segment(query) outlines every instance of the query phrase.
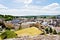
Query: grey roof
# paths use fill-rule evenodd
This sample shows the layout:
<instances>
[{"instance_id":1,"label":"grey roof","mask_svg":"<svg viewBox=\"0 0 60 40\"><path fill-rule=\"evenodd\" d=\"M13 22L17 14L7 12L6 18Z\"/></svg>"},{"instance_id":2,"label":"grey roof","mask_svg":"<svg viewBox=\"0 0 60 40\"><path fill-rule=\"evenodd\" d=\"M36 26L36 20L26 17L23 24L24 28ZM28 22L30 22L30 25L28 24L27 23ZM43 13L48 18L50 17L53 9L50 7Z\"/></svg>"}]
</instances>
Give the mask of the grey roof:
<instances>
[{"instance_id":1,"label":"grey roof","mask_svg":"<svg viewBox=\"0 0 60 40\"><path fill-rule=\"evenodd\" d=\"M21 21L19 20L13 20L10 22L15 23L19 23Z\"/></svg>"}]
</instances>

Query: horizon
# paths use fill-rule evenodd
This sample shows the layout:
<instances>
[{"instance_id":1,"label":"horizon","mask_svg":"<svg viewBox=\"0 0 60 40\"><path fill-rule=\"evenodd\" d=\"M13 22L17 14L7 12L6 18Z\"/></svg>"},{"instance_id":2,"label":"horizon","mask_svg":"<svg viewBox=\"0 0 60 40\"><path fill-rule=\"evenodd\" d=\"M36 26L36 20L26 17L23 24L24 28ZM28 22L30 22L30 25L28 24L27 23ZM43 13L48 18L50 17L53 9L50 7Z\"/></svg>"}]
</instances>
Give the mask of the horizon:
<instances>
[{"instance_id":1,"label":"horizon","mask_svg":"<svg viewBox=\"0 0 60 40\"><path fill-rule=\"evenodd\" d=\"M60 15L10 15L12 16L60 16ZM8 15L10 14L0 14L1 15Z\"/></svg>"},{"instance_id":2,"label":"horizon","mask_svg":"<svg viewBox=\"0 0 60 40\"><path fill-rule=\"evenodd\" d=\"M24 16L60 16L60 15L24 15ZM0 15L3 15L3 14L0 14ZM14 16L14 15L11 15L11 16ZM5 15L5 14L4 15Z\"/></svg>"}]
</instances>

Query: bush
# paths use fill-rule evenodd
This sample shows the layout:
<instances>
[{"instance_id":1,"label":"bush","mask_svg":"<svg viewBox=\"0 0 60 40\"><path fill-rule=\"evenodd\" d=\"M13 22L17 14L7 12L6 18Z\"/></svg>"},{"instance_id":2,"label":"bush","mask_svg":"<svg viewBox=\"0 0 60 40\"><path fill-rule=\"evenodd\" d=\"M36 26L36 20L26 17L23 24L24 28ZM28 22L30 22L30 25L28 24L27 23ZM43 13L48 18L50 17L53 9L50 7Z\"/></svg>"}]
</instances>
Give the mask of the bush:
<instances>
[{"instance_id":1,"label":"bush","mask_svg":"<svg viewBox=\"0 0 60 40\"><path fill-rule=\"evenodd\" d=\"M56 33L59 35L60 35L60 32Z\"/></svg>"},{"instance_id":2,"label":"bush","mask_svg":"<svg viewBox=\"0 0 60 40\"><path fill-rule=\"evenodd\" d=\"M4 39L9 38L13 38L17 37L16 33L14 33L14 31L7 30L6 32L5 30L5 32L1 34L1 38Z\"/></svg>"},{"instance_id":3,"label":"bush","mask_svg":"<svg viewBox=\"0 0 60 40\"><path fill-rule=\"evenodd\" d=\"M6 26L6 30L11 30L11 28L7 27Z\"/></svg>"},{"instance_id":4,"label":"bush","mask_svg":"<svg viewBox=\"0 0 60 40\"><path fill-rule=\"evenodd\" d=\"M56 30L53 30L53 34L57 34Z\"/></svg>"},{"instance_id":5,"label":"bush","mask_svg":"<svg viewBox=\"0 0 60 40\"><path fill-rule=\"evenodd\" d=\"M49 33L49 31L47 27L45 30L48 35Z\"/></svg>"},{"instance_id":6,"label":"bush","mask_svg":"<svg viewBox=\"0 0 60 40\"><path fill-rule=\"evenodd\" d=\"M53 32L53 28L52 30L51 26L49 32L52 33Z\"/></svg>"},{"instance_id":7,"label":"bush","mask_svg":"<svg viewBox=\"0 0 60 40\"><path fill-rule=\"evenodd\" d=\"M46 33L48 34L53 32L53 29L50 27L49 27L45 29Z\"/></svg>"}]
</instances>

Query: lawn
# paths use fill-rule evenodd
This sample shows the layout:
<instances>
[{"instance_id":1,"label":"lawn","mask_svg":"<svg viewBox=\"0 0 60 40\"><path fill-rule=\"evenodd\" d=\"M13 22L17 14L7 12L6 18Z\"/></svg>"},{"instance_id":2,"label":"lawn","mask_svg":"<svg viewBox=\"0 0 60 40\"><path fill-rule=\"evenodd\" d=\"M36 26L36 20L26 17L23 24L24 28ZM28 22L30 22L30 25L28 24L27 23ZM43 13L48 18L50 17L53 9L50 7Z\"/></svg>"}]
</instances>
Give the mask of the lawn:
<instances>
[{"instance_id":1,"label":"lawn","mask_svg":"<svg viewBox=\"0 0 60 40\"><path fill-rule=\"evenodd\" d=\"M1 36L0 39L1 40L2 40Z\"/></svg>"},{"instance_id":2,"label":"lawn","mask_svg":"<svg viewBox=\"0 0 60 40\"><path fill-rule=\"evenodd\" d=\"M37 28L33 27L29 28L28 28L17 31L15 33L19 36L27 35L32 36L38 35L44 33L42 31Z\"/></svg>"}]
</instances>

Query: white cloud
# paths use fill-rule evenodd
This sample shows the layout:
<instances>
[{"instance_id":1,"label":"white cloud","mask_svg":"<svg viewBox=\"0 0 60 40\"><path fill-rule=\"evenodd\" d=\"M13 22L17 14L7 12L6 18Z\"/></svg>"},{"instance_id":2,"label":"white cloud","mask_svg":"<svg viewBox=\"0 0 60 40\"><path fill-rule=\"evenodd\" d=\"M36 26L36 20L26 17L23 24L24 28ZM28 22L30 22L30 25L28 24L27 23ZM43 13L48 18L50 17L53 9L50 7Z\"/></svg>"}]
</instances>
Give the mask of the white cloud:
<instances>
[{"instance_id":1,"label":"white cloud","mask_svg":"<svg viewBox=\"0 0 60 40\"><path fill-rule=\"evenodd\" d=\"M44 10L53 10L59 7L59 4L57 3L53 3L49 5L42 8Z\"/></svg>"},{"instance_id":2,"label":"white cloud","mask_svg":"<svg viewBox=\"0 0 60 40\"><path fill-rule=\"evenodd\" d=\"M25 7L29 7L28 6L31 2L32 4L32 0L13 0L13 2L17 3L21 3L25 4Z\"/></svg>"},{"instance_id":3,"label":"white cloud","mask_svg":"<svg viewBox=\"0 0 60 40\"><path fill-rule=\"evenodd\" d=\"M31 0L12 0L16 3L22 3L29 4L33 1Z\"/></svg>"},{"instance_id":4,"label":"white cloud","mask_svg":"<svg viewBox=\"0 0 60 40\"><path fill-rule=\"evenodd\" d=\"M59 15L60 14L60 12L59 12L60 10L58 11L58 10L56 10L57 8L60 8L60 7L58 3L52 3L52 4L45 6L42 7L41 6L32 6L31 4L28 8L25 8L24 7L20 9L10 9L8 8L8 9L2 9L0 10L0 14L6 14L6 15L14 15L14 16L24 16L24 15ZM5 6L3 6L5 8ZM47 11L46 9L48 9ZM7 7L6 7L7 8ZM52 10L51 10L52 9ZM55 9L55 10L54 10Z\"/></svg>"},{"instance_id":5,"label":"white cloud","mask_svg":"<svg viewBox=\"0 0 60 40\"><path fill-rule=\"evenodd\" d=\"M0 9L7 9L7 7L3 6L5 5L0 4Z\"/></svg>"},{"instance_id":6,"label":"white cloud","mask_svg":"<svg viewBox=\"0 0 60 40\"><path fill-rule=\"evenodd\" d=\"M8 10L8 7L6 7L2 4L0 4L0 14L5 14L7 8Z\"/></svg>"}]
</instances>

